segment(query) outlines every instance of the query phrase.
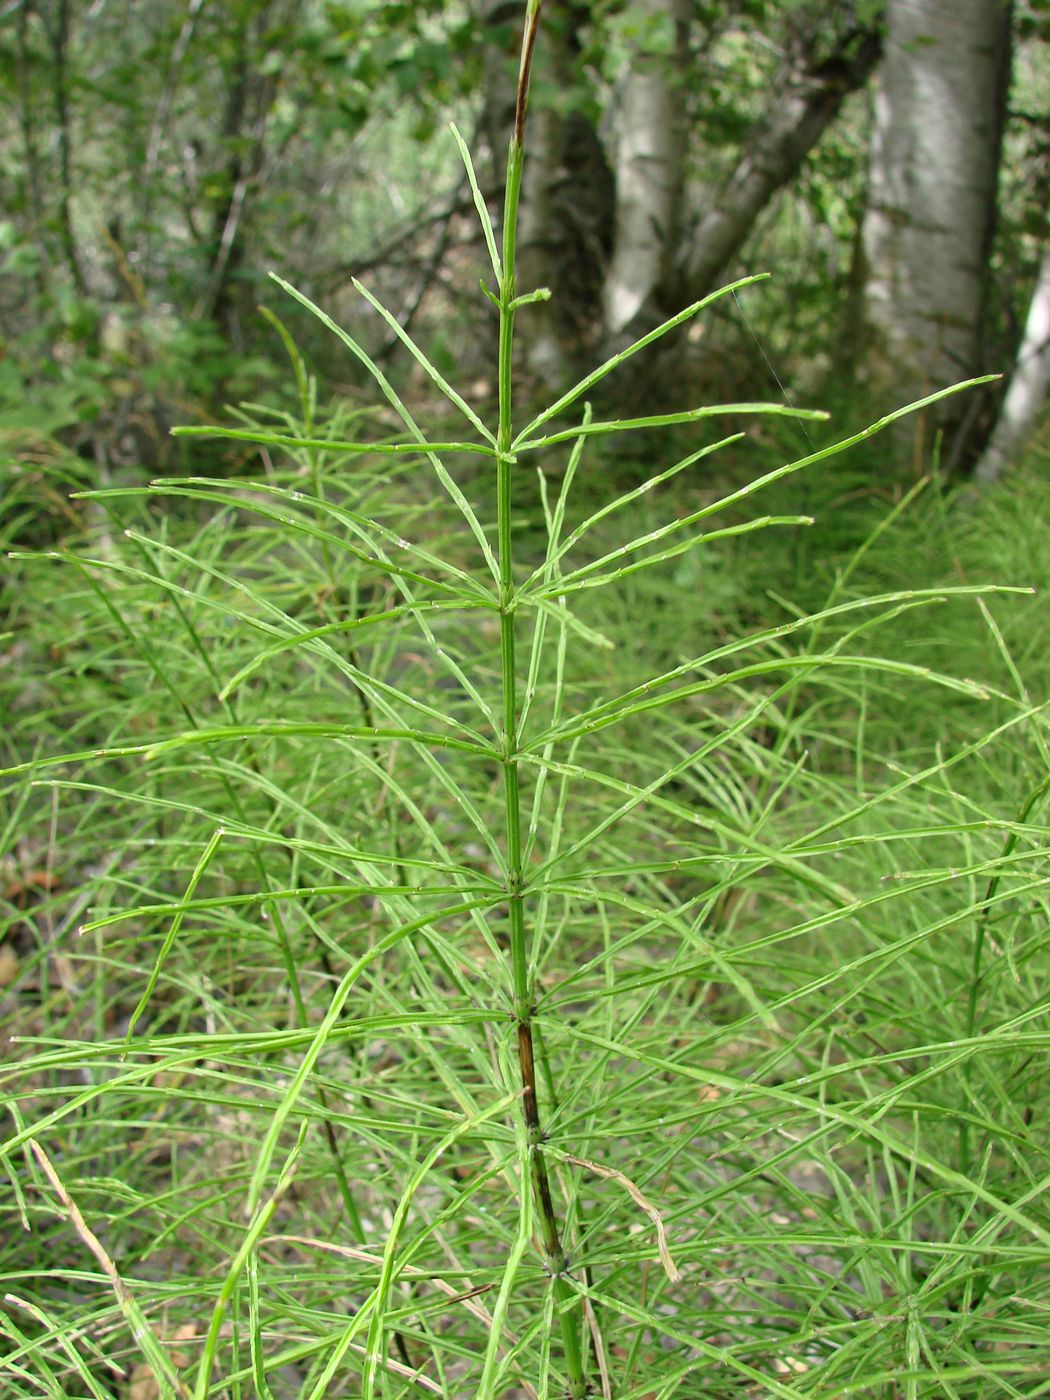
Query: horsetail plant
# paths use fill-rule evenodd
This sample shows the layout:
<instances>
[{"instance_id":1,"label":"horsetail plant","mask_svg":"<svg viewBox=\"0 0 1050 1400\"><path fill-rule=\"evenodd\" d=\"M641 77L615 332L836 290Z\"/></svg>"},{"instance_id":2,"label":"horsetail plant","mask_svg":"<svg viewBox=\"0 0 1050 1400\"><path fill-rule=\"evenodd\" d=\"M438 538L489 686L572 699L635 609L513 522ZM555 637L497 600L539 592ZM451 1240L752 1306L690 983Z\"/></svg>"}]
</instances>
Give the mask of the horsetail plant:
<instances>
[{"instance_id":1,"label":"horsetail plant","mask_svg":"<svg viewBox=\"0 0 1050 1400\"><path fill-rule=\"evenodd\" d=\"M862 913L873 918L903 895L900 886L855 898L827 864L870 838L838 833L875 812L882 798L862 799L779 849L762 835L777 800L801 777L788 739L756 763L760 800L750 826L731 773L687 787L762 719L791 736L803 683L849 673L870 681L911 679L980 701L989 689L900 658L874 658L862 648L872 627L978 586L842 597L842 578L822 610L729 642L571 709L573 648L584 658L609 648L600 619L586 610L594 592L632 581L707 544L809 517L773 514L710 528L705 523L751 495L872 436L933 395L611 548L589 548L612 518L744 433L693 446L686 455L568 527L574 483L595 438L640 429L702 427L710 417L826 415L772 402L596 420L586 395L631 358L720 299L763 279L747 276L687 307L600 365L523 426L514 427L514 334L518 315L550 294L516 281L517 232L531 66L540 28L540 0L528 0L499 234L454 127L486 245L498 315L498 406L491 428L370 291L354 284L466 425L462 435L429 437L365 347L296 288L275 278L368 372L401 425L395 437L354 442L318 430L316 387L282 322L266 313L293 360L300 410L273 426L178 429L287 454L309 488L202 476L155 481L146 494L215 506L221 529L234 529L241 511L274 525L289 549L324 565L314 617L273 600L225 564L221 538L206 560L155 537L130 530L136 565L112 557L77 561L189 727L22 765L47 778L49 764L140 759L155 774L187 752L201 754L228 807L203 841L182 896L96 914L82 926L91 935L128 920L171 920L125 1029L122 1058L108 1069L103 1045L46 1051L39 1066L98 1065L99 1079L29 1127L18 1117L3 1160L106 1094L143 1089L163 1072L200 1076L227 1055L231 1086L267 1056L299 1056L253 1107L264 1120L244 1184L247 1223L212 1289L212 1312L188 1381L178 1373L108 1256L106 1268L159 1394L204 1400L222 1394L273 1396L274 1376L295 1368L300 1400L321 1400L349 1369L363 1395L466 1394L494 1400L516 1386L533 1398L817 1392L799 1380L822 1345L828 1373L821 1394L846 1393L864 1371L863 1346L881 1344L883 1317L827 1343L809 1323L825 1290L817 1269L798 1332L796 1368L765 1369L748 1326L738 1342L680 1322L676 1293L718 1248L716 1209L731 1189L712 1153L702 1194L712 1235L704 1235L698 1205L676 1209L681 1147L653 1135L642 1189L635 1176L594 1158L615 1128L603 1122L602 1086L619 1061L640 1066L635 1082L661 1103L665 1080L700 1096L687 1113L670 1110L659 1125L702 1117L707 1138L735 1124L734 1151L763 1134L741 1179L777 1181L793 1197L779 1164L798 1148L777 1146L780 1115L815 1153L834 1130L863 1144L864 1171L910 1163L897 1217L903 1233L914 1206L917 1176L1050 1247L1050 1229L971 1170L973 1130L984 1128L975 991L1000 881L1028 837L1043 784L1019 812L1000 857L973 859L968 873L985 884L964 1037L929 1051L961 1069L960 1171L883 1118L898 1101L895 1085L866 1114L835 1098L835 1083L893 1059L879 1044L844 1065L806 1051L779 1019L839 974L812 970L772 997L756 983L765 959L800 937L822 939ZM258 911L271 921L293 1004L291 1024L281 1029L141 1033L189 920L221 914L241 933ZM325 462L428 463L464 536L445 550L326 487ZM269 1342L263 1248L325 1251L364 1267L347 1307L323 1303L316 1332L294 1309L295 1339ZM370 1038L399 1038L426 1067L446 1101L426 1105L424 1116L384 1136L380 1107L400 1100L362 1073L348 1109L331 1060ZM178 615L180 646L204 660L220 723L187 701L169 662L149 648L97 579L157 590ZM773 871L825 904L737 949L707 936L715 914L750 872ZM313 658L352 695L350 714L243 717L236 706L282 662ZM323 1124L326 1166L352 1244L300 1234L270 1235L307 1168L310 1123ZM653 777L641 779L605 732L641 727L716 692L733 700L715 722L675 731ZM671 986L711 978L730 990L738 1010L728 1030L710 1025L683 1044L662 1019L659 998ZM513 486L524 465L565 448L567 462L555 497L544 469L537 474L545 531L543 558L519 557ZM322 745L343 766L331 774L319 757L304 778L302 795L281 790L251 748L258 741ZM495 475L495 534L445 460L465 456ZM190 616L194 608L253 639L224 672ZM842 954L861 983L943 925L887 939L877 953ZM829 1149L824 1158L857 1258L863 1254L864 1210ZM486 1328L483 1354L440 1332L428 1288L443 1307L465 1309ZM401 675L397 628L416 628L433 678L422 694ZM205 896L214 866L238 847L248 852L249 892ZM324 1010L308 1006L310 972L281 912L298 910L323 971ZM348 1168L356 1138L384 1161L399 1187L396 1203ZM584 908L598 932L587 957L550 972L553 953ZM206 802L151 788L141 797L164 817L213 815ZM367 946L351 949L333 931L353 901L370 907ZM717 1053L729 1034L755 1037L749 1077L736 1076ZM393 996L379 978L387 953L403 958L408 993ZM629 820L643 820L648 848L640 859L620 844ZM430 788L428 806L396 765L406 749ZM608 1247L612 1221L626 1207L639 1237ZM495 686L479 661L477 639L489 629L496 653ZM658 1382L650 1339L661 1333L675 1347ZM444 627L469 620L476 635L457 654ZM491 1187L514 1203L499 1219L482 1201ZM1018 1055L1025 1046L1022 1021L1002 1032ZM856 1273L880 1289L882 1276L864 1255ZM644 1280L632 1300L622 1278L640 1268ZM785 645L804 628L812 643L798 655ZM311 810L311 796L330 798L337 816ZM210 1105L228 1113L237 1097L225 1089ZM669 882L687 875L698 883L687 897ZM197 569L205 586L189 589L180 570ZM906 1347L914 1371L922 1350L910 1331ZM957 828L914 828L916 842Z\"/></svg>"}]
</instances>

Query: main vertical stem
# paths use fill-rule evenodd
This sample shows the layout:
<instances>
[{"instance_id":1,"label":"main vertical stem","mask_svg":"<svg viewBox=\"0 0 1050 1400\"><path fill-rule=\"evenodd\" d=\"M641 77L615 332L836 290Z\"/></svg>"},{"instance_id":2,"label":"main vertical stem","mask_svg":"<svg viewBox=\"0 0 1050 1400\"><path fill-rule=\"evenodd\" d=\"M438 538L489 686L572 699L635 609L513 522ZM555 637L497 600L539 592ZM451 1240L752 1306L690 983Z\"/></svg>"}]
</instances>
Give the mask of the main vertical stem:
<instances>
[{"instance_id":1,"label":"main vertical stem","mask_svg":"<svg viewBox=\"0 0 1050 1400\"><path fill-rule=\"evenodd\" d=\"M575 1294L566 1276L568 1265L555 1212L543 1147L533 1037L534 1001L526 939L519 783L514 583L511 508L512 377L517 217L524 156L523 141L530 65L538 27L540 3L529 0L517 94L515 125L509 152L502 236L502 274L499 291L499 417L497 435L497 498L501 666L503 687L503 755L512 987L531 1182L540 1223L543 1248L554 1291L572 1400L583 1400L587 1392L576 1316L572 1304Z\"/></svg>"}]
</instances>

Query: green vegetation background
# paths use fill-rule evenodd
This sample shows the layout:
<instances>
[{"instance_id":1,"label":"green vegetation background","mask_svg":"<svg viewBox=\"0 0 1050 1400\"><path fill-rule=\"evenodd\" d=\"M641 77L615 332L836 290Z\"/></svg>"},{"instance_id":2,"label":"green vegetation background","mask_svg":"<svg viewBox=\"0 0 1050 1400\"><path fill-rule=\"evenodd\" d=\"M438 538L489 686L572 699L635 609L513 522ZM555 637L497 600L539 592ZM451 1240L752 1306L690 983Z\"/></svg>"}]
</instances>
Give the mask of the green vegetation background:
<instances>
[{"instance_id":1,"label":"green vegetation background","mask_svg":"<svg viewBox=\"0 0 1050 1400\"><path fill-rule=\"evenodd\" d=\"M246 1396L560 1394L571 1383L525 1175L510 1005L499 764L456 747L498 702L506 663L492 615L439 606L364 624L401 606L405 571L465 588L485 578L482 551L424 460L324 444L388 445L401 425L310 325L305 362L270 318L244 355L191 321L149 343L145 316L115 351L79 334L75 298L69 362L49 354L55 325L28 333L7 365L4 630L0 686L5 774L0 829L0 988L7 1054L1 1383L12 1396ZM518 687L535 735L678 671L676 704L631 708L524 777L528 861L558 878L533 898L532 953L547 1156L565 1225L572 1303L594 1392L618 1396L1037 1396L1050 1390L1044 1354L1048 1283L1046 1008L1047 935L1047 457L1039 443L1006 483L980 495L940 474L934 443L914 471L889 433L739 498L745 484L831 441L828 425L768 416L720 454L639 490L698 446L695 423L591 442L579 462L562 535L587 522L564 567L615 576L547 614L545 650L524 648ZM152 488L138 459L117 460L103 484L69 430L140 395L148 376L187 418L206 418L220 381L244 430L311 439L313 447L181 441ZM550 566L569 443L514 476L516 581ZM790 337L818 336L836 292L805 301L808 329L768 327L755 288L740 294L748 319L721 328L759 396ZM465 312L424 326L429 363L483 408L497 385L464 342ZM722 537L654 563L646 538L730 495ZM433 441L464 430L409 357L391 374ZM500 508L491 458L456 457L455 481L491 538ZM368 737L399 713L449 746ZM836 437L869 421L847 389L833 395ZM271 1170L258 1174L258 1150L297 1091ZM408 908L421 915L419 935L378 947ZM457 909L467 880L491 887L484 912ZM697 403L698 380L657 387L682 407ZM333 996L359 958L367 965L333 1018ZM755 515L815 522L744 531ZM414 144L398 142L410 188Z\"/></svg>"}]
</instances>

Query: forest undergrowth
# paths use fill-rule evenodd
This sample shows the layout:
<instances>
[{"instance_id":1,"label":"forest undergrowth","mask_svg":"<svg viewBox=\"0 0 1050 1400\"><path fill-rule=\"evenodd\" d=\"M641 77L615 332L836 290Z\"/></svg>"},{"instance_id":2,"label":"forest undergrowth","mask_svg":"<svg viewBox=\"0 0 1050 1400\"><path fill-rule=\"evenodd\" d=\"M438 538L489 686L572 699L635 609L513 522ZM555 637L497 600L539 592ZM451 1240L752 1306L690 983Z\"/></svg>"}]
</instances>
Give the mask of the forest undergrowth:
<instances>
[{"instance_id":1,"label":"forest undergrowth","mask_svg":"<svg viewBox=\"0 0 1050 1400\"><path fill-rule=\"evenodd\" d=\"M386 415L318 406L318 387L276 314L295 386L280 409L246 405L216 436L241 455L227 476L167 478L53 505L48 548L26 548L49 508L30 479L5 526L14 582L0 681L5 726L0 833L0 1009L5 1029L3 1394L115 1397L523 1396L662 1400L725 1396L1032 1397L1050 1392L1044 1342L1050 1301L1046 1047L1049 648L1040 615L1050 511L1036 471L974 501L935 482L858 499L851 483L893 439L869 429L776 453L807 413L774 403L651 416L639 425L666 438L669 454L611 494L602 473L603 435L631 424L594 422L585 398L606 367L523 426L512 423L512 326L530 309L514 283L514 226L522 168L523 86L500 244L479 195L500 322L499 405L488 424L403 335L447 412L407 405L372 365ZM775 427L758 446L735 428L756 418ZM362 362L361 346L288 286Z\"/></svg>"}]
</instances>

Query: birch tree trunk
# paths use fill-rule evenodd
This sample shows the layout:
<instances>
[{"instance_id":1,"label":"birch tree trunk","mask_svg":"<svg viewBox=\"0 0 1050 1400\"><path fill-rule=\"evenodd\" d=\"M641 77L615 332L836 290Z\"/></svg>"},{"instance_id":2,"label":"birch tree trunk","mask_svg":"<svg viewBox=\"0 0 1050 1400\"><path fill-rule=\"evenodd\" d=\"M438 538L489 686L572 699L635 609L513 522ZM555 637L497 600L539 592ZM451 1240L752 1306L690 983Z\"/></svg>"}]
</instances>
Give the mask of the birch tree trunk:
<instances>
[{"instance_id":1,"label":"birch tree trunk","mask_svg":"<svg viewBox=\"0 0 1050 1400\"><path fill-rule=\"evenodd\" d=\"M1014 371L994 430L976 468L977 479L985 483L993 483L1016 460L1035 425L1041 408L1050 390L1050 244L1044 250Z\"/></svg>"},{"instance_id":2,"label":"birch tree trunk","mask_svg":"<svg viewBox=\"0 0 1050 1400\"><path fill-rule=\"evenodd\" d=\"M912 398L978 372L1010 48L1010 0L888 0L885 54L875 106L867 210L862 229L867 365L874 391ZM956 421L966 404L950 398L938 422Z\"/></svg>"},{"instance_id":3,"label":"birch tree trunk","mask_svg":"<svg viewBox=\"0 0 1050 1400\"><path fill-rule=\"evenodd\" d=\"M774 82L767 107L746 138L740 157L724 186L689 236L689 244L680 264L687 299L697 299L713 289L727 265L744 244L756 220L773 195L797 175L805 159L837 115L847 95L862 86L874 70L882 48L877 28L851 28L836 41L832 51L815 60L800 43L788 53ZM833 8L826 7L828 24L833 20Z\"/></svg>"},{"instance_id":4,"label":"birch tree trunk","mask_svg":"<svg viewBox=\"0 0 1050 1400\"><path fill-rule=\"evenodd\" d=\"M614 343L646 308L668 276L672 253L677 244L685 143L682 87L692 7L688 0L642 0L641 9L654 37L663 29L670 51L639 54L623 85L615 153L616 211L613 251L604 286L603 304L606 334Z\"/></svg>"}]
</instances>

